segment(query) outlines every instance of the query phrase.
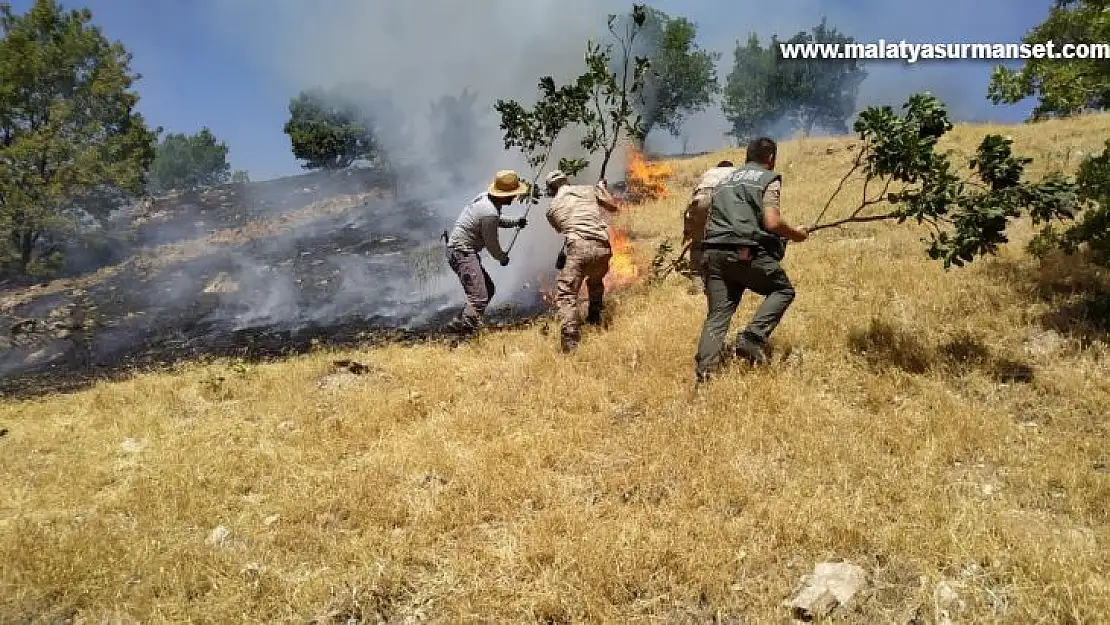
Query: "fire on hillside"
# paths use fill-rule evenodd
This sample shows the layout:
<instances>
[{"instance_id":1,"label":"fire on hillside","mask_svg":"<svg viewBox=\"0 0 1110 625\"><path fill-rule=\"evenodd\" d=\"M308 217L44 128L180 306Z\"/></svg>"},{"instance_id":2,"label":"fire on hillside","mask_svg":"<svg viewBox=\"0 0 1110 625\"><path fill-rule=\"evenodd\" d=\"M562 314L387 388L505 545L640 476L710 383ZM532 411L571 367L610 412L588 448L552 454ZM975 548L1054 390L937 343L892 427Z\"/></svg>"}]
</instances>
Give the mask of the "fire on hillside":
<instances>
[{"instance_id":1,"label":"fire on hillside","mask_svg":"<svg viewBox=\"0 0 1110 625\"><path fill-rule=\"evenodd\" d=\"M342 347L387 340L436 340L458 307L461 294L435 239L441 226L437 211L423 201L399 196L379 180L351 174L347 182L301 178L212 189L198 194L160 198L131 221L127 231L133 246L122 263L87 267L84 273L29 288L0 286L0 395L24 395L80 387L97 379L198 358L228 356L255 359L308 351L323 346ZM613 185L619 203L624 210L666 194L665 166L646 162L634 151L623 184ZM554 303L553 275L539 280L540 292L521 293L488 312L491 326L525 323ZM641 278L629 233L616 224L609 224L613 256L605 283L608 290L620 290Z\"/></svg>"},{"instance_id":2,"label":"fire on hillside","mask_svg":"<svg viewBox=\"0 0 1110 625\"><path fill-rule=\"evenodd\" d=\"M674 172L666 163L649 162L639 150L631 148L628 155L624 182L614 186L613 190L622 211L652 201L668 197L669 191L666 182ZM607 293L635 284L641 275L641 270L634 257L634 247L629 233L623 228L613 223L609 223L608 228L612 253L609 270L604 281ZM555 305L555 296L554 285L545 283L541 278L541 297L544 304L550 307Z\"/></svg>"}]
</instances>

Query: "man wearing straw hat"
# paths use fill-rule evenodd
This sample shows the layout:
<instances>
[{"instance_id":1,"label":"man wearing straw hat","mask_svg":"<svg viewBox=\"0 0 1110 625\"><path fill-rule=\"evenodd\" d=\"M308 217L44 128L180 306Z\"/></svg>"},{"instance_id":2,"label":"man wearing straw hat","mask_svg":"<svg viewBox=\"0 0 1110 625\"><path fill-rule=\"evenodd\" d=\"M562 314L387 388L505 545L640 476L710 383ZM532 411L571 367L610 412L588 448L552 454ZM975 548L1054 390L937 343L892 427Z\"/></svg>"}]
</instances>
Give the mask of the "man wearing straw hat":
<instances>
[{"instance_id":1,"label":"man wearing straw hat","mask_svg":"<svg viewBox=\"0 0 1110 625\"><path fill-rule=\"evenodd\" d=\"M449 324L449 329L465 334L472 334L479 329L486 309L495 292L495 285L483 266L479 254L484 249L503 266L508 266L509 258L500 245L498 228L525 228L526 218L506 218L501 215L501 210L515 199L529 193L529 187L514 170L503 170L498 172L486 191L472 200L463 210L447 238L447 262L461 282L467 301L459 316Z\"/></svg>"},{"instance_id":2,"label":"man wearing straw hat","mask_svg":"<svg viewBox=\"0 0 1110 625\"><path fill-rule=\"evenodd\" d=\"M607 225L601 214L601 207L610 212L618 210L616 201L603 184L589 185L570 185L566 173L555 169L546 178L547 194L553 198L545 216L552 228L565 237L564 249L558 261L557 294L558 310L561 321L561 348L564 353L573 352L578 346L581 320L578 297L584 281L588 292L588 311L585 322L598 325L601 321L604 291L604 279L609 270L612 252Z\"/></svg>"}]
</instances>

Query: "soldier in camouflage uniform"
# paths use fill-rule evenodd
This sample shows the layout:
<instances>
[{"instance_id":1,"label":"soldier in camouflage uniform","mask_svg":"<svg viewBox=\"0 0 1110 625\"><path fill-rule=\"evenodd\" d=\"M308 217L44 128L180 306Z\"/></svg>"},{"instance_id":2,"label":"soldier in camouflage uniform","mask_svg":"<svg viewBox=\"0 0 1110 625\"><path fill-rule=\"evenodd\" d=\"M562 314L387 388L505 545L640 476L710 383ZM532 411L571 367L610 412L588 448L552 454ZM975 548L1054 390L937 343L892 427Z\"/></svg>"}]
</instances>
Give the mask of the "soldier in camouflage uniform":
<instances>
[{"instance_id":1,"label":"soldier in camouflage uniform","mask_svg":"<svg viewBox=\"0 0 1110 625\"><path fill-rule=\"evenodd\" d=\"M691 279L691 293L704 293L705 281L701 271L702 259L701 245L713 193L715 186L735 170L733 163L724 159L703 174L695 185L692 197L683 214L683 244L689 242L689 251L690 271L683 272Z\"/></svg>"},{"instance_id":2,"label":"soldier in camouflage uniform","mask_svg":"<svg viewBox=\"0 0 1110 625\"><path fill-rule=\"evenodd\" d=\"M603 306L604 282L612 255L607 224L602 217L601 208L614 213L617 209L616 201L602 182L595 185L570 185L564 172L555 170L546 177L547 194L553 198L546 214L549 224L566 238L564 249L557 264L560 271L557 278L557 303L561 324L561 347L565 354L576 350L580 337L580 316L578 297L584 281L588 292L588 311L586 323L600 324Z\"/></svg>"},{"instance_id":3,"label":"soldier in camouflage uniform","mask_svg":"<svg viewBox=\"0 0 1110 625\"><path fill-rule=\"evenodd\" d=\"M702 265L705 272L708 309L695 360L696 377L699 383L705 381L720 362L722 349L734 314L744 291L749 290L765 297L747 328L740 333L733 351L753 364L765 362L764 344L776 328L795 297L793 285L780 264L785 252L786 239L801 243L809 236L806 228L794 228L783 220L778 209L782 175L774 171L778 147L771 138L761 137L748 146L745 164L719 183L714 191L704 236Z\"/></svg>"}]
</instances>

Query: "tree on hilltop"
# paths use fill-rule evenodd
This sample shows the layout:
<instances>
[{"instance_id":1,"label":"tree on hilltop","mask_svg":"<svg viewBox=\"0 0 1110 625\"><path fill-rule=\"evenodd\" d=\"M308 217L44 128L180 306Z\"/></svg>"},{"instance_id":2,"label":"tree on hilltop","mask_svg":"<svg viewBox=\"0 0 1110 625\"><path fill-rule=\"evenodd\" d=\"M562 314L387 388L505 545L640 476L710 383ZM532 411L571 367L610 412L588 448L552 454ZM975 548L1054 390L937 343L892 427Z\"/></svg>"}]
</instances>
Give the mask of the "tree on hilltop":
<instances>
[{"instance_id":1,"label":"tree on hilltop","mask_svg":"<svg viewBox=\"0 0 1110 625\"><path fill-rule=\"evenodd\" d=\"M633 51L647 58L650 67L644 77L643 98L634 100L634 106L641 117L645 137L656 127L667 130L672 136L680 137L682 125L690 115L705 110L720 91L716 68L720 53L703 50L696 42L698 26L683 16L673 17L655 8L645 6L642 33ZM634 23L636 13L630 12L619 17L615 26L622 27ZM621 69L614 63L610 70L615 73Z\"/></svg>"},{"instance_id":2,"label":"tree on hilltop","mask_svg":"<svg viewBox=\"0 0 1110 625\"><path fill-rule=\"evenodd\" d=\"M192 189L227 183L231 177L230 166L227 160L228 148L227 143L220 142L208 128L205 127L195 134L172 133L165 136L157 148L150 174L150 186L153 192Z\"/></svg>"},{"instance_id":3,"label":"tree on hilltop","mask_svg":"<svg viewBox=\"0 0 1110 625\"><path fill-rule=\"evenodd\" d=\"M1088 58L1030 58L1020 69L1014 70L1001 66L995 67L988 89L988 98L995 104L1014 104L1035 96L1039 102L1032 112L1032 120L1073 115L1088 109L1106 109L1110 104L1110 59L1092 57ZM1054 43L1054 52L1060 55L1065 44L1092 44L1110 42L1110 13L1105 0L1055 0L1047 19L1022 38L1022 44L1045 44L1050 41Z\"/></svg>"},{"instance_id":4,"label":"tree on hilltop","mask_svg":"<svg viewBox=\"0 0 1110 625\"><path fill-rule=\"evenodd\" d=\"M782 103L775 100L776 95L770 87L776 66L770 48L764 49L753 32L742 46L738 41L734 51L733 68L726 79L722 109L730 125L729 135L742 144L752 139L766 127L782 115ZM772 38L771 47L776 45L777 40Z\"/></svg>"},{"instance_id":5,"label":"tree on hilltop","mask_svg":"<svg viewBox=\"0 0 1110 625\"><path fill-rule=\"evenodd\" d=\"M868 75L858 59L799 58L784 58L777 43L771 47L776 63L776 71L773 75L772 88L778 91L777 99L787 103L796 126L801 128L805 136L810 135L815 127L839 133L849 133L847 121L855 111L859 88ZM796 45L815 44L835 44L842 45L854 43L855 39L840 32L823 20L808 32L802 30L783 43Z\"/></svg>"},{"instance_id":6,"label":"tree on hilltop","mask_svg":"<svg viewBox=\"0 0 1110 625\"><path fill-rule=\"evenodd\" d=\"M378 155L380 147L371 121L353 101L335 90L326 91L320 87L303 91L290 101L289 107L290 117L284 126L284 131L290 138L294 156L306 162L302 165L305 169L344 169L357 160L371 159Z\"/></svg>"},{"instance_id":7,"label":"tree on hilltop","mask_svg":"<svg viewBox=\"0 0 1110 625\"><path fill-rule=\"evenodd\" d=\"M767 48L761 46L759 38L753 33L743 45L739 41L734 51L734 66L725 81L723 110L731 125L730 135L743 143L764 131L767 126L785 120L808 136L816 128L842 133L848 132L848 122L855 110L859 89L867 74L858 59L784 58L779 44L847 44L856 41L823 21L808 31L801 31L784 41L773 35Z\"/></svg>"},{"instance_id":8,"label":"tree on hilltop","mask_svg":"<svg viewBox=\"0 0 1110 625\"><path fill-rule=\"evenodd\" d=\"M90 9L64 10L53 0L36 0L25 14L15 14L10 4L0 3L0 164L0 232L4 238L4 263L24 274L36 259L36 245L50 232L74 232L82 215L102 218L127 198L143 191L146 170L153 158L157 131L151 131L135 108L140 96L131 88L139 76L129 71L131 57L120 43L108 41L93 23Z\"/></svg>"}]
</instances>

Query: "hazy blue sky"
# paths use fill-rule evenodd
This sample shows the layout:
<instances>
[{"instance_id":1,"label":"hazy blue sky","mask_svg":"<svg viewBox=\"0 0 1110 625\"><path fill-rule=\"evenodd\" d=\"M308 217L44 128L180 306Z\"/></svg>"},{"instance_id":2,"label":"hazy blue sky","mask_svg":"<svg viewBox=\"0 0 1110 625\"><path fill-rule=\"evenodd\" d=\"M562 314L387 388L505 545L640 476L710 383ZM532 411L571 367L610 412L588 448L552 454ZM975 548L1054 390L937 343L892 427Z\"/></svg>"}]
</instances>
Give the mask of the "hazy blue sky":
<instances>
[{"instance_id":1,"label":"hazy blue sky","mask_svg":"<svg viewBox=\"0 0 1110 625\"><path fill-rule=\"evenodd\" d=\"M265 30L304 21L305 10L337 6L330 0L289 0L280 20L269 13L280 13L278 0L91 0L62 2L66 7L90 6L95 20L110 38L122 41L133 55L133 69L144 76L138 84L142 97L140 108L150 123L174 132L193 132L206 125L229 144L232 168L248 170L254 180L300 172L281 127L287 118L288 98L302 85L276 70L263 56L294 42L282 32ZM831 24L863 41L903 39L920 42L1017 42L1026 30L1044 19L1051 0L779 0L771 3L746 0L657 0L654 5L669 13L685 15L699 25L703 46L723 52L722 75L727 72L734 43L754 31L765 37L776 32L785 37L828 17ZM1024 118L1031 105L993 107L985 98L986 83L993 63L986 61L920 63L910 69L898 61L885 61L872 68L859 104L898 103L909 93L928 88L948 102L955 118L1014 121ZM693 148L720 146L722 122L718 107L692 122ZM540 19L527 2L517 4L523 21ZM368 74L390 59L366 59L365 70ZM475 36L472 46L493 46L498 42ZM24 12L31 0L14 0L15 11ZM474 13L491 0L471 0ZM571 38L565 43L579 51L583 43ZM251 33L254 45L243 45L243 33ZM419 45L434 48L438 35ZM426 0L403 0L405 4L420 5ZM328 31L314 34L327 42ZM369 19L363 6L360 19ZM523 54L518 49L505 54Z\"/></svg>"}]
</instances>

